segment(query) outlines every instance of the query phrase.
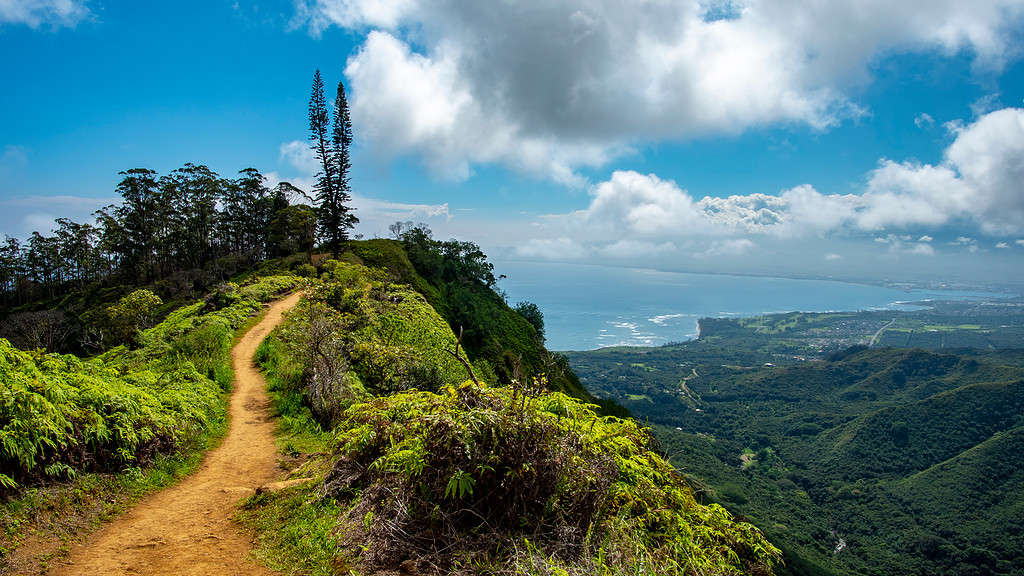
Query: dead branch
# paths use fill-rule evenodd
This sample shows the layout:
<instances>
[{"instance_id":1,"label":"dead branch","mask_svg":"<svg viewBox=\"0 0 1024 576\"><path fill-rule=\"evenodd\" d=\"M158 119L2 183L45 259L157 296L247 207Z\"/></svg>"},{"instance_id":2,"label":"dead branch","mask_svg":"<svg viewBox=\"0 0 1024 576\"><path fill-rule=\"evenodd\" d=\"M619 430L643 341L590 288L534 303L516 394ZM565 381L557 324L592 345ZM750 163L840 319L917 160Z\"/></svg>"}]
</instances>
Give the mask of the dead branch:
<instances>
[{"instance_id":1,"label":"dead branch","mask_svg":"<svg viewBox=\"0 0 1024 576\"><path fill-rule=\"evenodd\" d=\"M445 350L460 362L461 362L468 372L470 378L475 384L480 385L480 383L476 376L470 363L467 358L460 354L461 341L463 337L463 330L461 326L454 350Z\"/></svg>"}]
</instances>

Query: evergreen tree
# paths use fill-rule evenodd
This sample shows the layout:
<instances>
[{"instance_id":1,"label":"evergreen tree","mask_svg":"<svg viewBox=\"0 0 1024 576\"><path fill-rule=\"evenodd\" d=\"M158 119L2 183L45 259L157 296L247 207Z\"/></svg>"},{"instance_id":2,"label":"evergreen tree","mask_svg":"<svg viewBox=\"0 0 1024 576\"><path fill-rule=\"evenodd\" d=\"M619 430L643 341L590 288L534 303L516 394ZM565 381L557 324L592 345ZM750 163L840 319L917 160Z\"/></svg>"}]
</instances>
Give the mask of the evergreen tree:
<instances>
[{"instance_id":1,"label":"evergreen tree","mask_svg":"<svg viewBox=\"0 0 1024 576\"><path fill-rule=\"evenodd\" d=\"M332 254L337 255L342 245L348 238L348 232L359 221L348 204L351 200L349 179L350 159L350 149L353 138L349 112L343 84L339 83L333 113L333 128L329 123L329 118L321 74L318 69L314 75L313 87L309 105L309 114L311 147L320 166L314 189L317 205L318 227Z\"/></svg>"},{"instance_id":2,"label":"evergreen tree","mask_svg":"<svg viewBox=\"0 0 1024 576\"><path fill-rule=\"evenodd\" d=\"M315 175L314 194L320 206L318 211L322 230L329 229L330 217L329 208L335 204L334 200L335 186L334 175L335 167L332 141L330 131L330 119L324 92L324 87L320 71L315 71L308 110L311 147L321 170Z\"/></svg>"},{"instance_id":3,"label":"evergreen tree","mask_svg":"<svg viewBox=\"0 0 1024 576\"><path fill-rule=\"evenodd\" d=\"M349 174L351 166L350 153L353 137L350 115L343 83L338 82L333 117L332 143L335 168L335 187L334 202L329 211L331 215L329 224L332 228L326 233L332 251L336 254L342 242L348 240L348 231L354 227L358 220L349 204L351 200L351 190Z\"/></svg>"}]
</instances>

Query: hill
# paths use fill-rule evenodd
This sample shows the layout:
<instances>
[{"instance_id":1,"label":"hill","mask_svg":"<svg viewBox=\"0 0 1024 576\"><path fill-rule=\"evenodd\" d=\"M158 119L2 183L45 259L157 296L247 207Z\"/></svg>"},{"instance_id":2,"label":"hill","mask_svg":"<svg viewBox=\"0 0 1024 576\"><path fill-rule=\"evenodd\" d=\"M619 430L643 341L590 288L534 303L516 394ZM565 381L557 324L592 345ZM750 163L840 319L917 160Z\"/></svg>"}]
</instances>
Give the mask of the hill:
<instances>
[{"instance_id":1,"label":"hill","mask_svg":"<svg viewBox=\"0 0 1024 576\"><path fill-rule=\"evenodd\" d=\"M64 540L123 509L143 495L166 486L198 465L204 451L217 441L225 430L227 398L233 377L229 353L234 334L262 310L264 303L297 287L299 278L280 274L224 287L215 297L178 308L152 328L140 329L149 309L159 305L159 298L147 290L134 291L112 306L115 318L131 317L129 342L91 358L16 349L0 338L0 497L0 567L5 567L12 551L34 532L44 533L55 552Z\"/></svg>"},{"instance_id":2,"label":"hill","mask_svg":"<svg viewBox=\"0 0 1024 576\"><path fill-rule=\"evenodd\" d=\"M719 335L713 339L653 349L609 349L569 354L571 363L591 391L619 399L640 418L649 418L670 459L707 490L706 496L751 521L785 552L786 567L778 572L797 574L1019 574L1024 551L1019 544L1021 506L1019 441L1024 418L1024 378L1019 351L934 353L920 350L855 348L832 354L825 360L776 365L759 342L753 349Z\"/></svg>"},{"instance_id":3,"label":"hill","mask_svg":"<svg viewBox=\"0 0 1024 576\"><path fill-rule=\"evenodd\" d=\"M339 259L312 258L316 264L267 262L261 270L293 268L310 278L244 272L197 302L168 306L151 290L138 289L119 300L92 304L123 342L91 358L16 350L3 341L4 375L17 386L0 407L4 439L4 558L32 531L70 538L97 518L107 517L190 470L224 428L226 395L232 379L228 353L234 333L260 312L262 302L302 285L307 296L258 350L258 359L267 372L280 429L284 463L297 481L281 492L261 492L247 500L239 517L260 534L258 553L270 566L309 573L373 572L388 569L422 573L690 574L695 572L771 574L779 553L753 526L733 518L722 506L701 504L692 487L657 452L648 430L631 419L606 414L625 411L612 401L596 406L562 358L543 348L542 318L522 315L493 290L485 257L470 243L456 246L427 239L414 259L407 241L352 241Z\"/></svg>"},{"instance_id":4,"label":"hill","mask_svg":"<svg viewBox=\"0 0 1024 576\"><path fill-rule=\"evenodd\" d=\"M691 487L653 450L649 433L633 420L599 415L596 407L558 390L543 371L533 372L516 347L527 341L503 339L504 329L481 323L477 352L461 341L429 299L458 319L481 313L514 314L496 294L470 315L453 304L483 293L486 283L469 296L457 292L468 288L428 282L407 264L398 242L359 243L340 261L325 261L320 279L311 285L307 297L261 347L257 357L266 370L282 431L281 442L298 485L279 493L260 493L248 500L240 518L259 532L259 555L273 567L316 574L396 570L424 574L611 574L770 573L778 552L750 525L734 520L721 506L699 504ZM533 353L542 360L547 354L527 323L513 325L532 338ZM514 350L508 382L498 371ZM393 262L386 268L366 266L368 260Z\"/></svg>"}]
</instances>

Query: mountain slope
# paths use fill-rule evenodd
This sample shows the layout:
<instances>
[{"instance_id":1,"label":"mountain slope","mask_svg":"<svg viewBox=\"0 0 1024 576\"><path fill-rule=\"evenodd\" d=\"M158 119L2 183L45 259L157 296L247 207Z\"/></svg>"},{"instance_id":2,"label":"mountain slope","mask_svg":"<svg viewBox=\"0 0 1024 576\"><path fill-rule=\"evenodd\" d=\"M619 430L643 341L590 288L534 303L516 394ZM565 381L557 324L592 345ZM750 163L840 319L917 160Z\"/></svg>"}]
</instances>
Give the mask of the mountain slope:
<instances>
[{"instance_id":1,"label":"mountain slope","mask_svg":"<svg viewBox=\"0 0 1024 576\"><path fill-rule=\"evenodd\" d=\"M722 338L710 343L696 342L656 349L617 349L570 353L571 363L594 393L611 394L636 414L660 425L654 429L673 462L707 489L708 498L751 520L785 553L786 566L779 573L808 574L1018 574L1024 553L1019 547L1021 498L1019 436L1024 419L1024 376L1019 351L934 353L918 350L856 348L831 355L828 360L775 366L740 342Z\"/></svg>"},{"instance_id":2,"label":"mountain slope","mask_svg":"<svg viewBox=\"0 0 1024 576\"><path fill-rule=\"evenodd\" d=\"M736 520L720 506L701 504L692 488L652 449L649 433L634 421L598 415L593 406L550 388L543 373L499 386L487 357L470 359L458 347L458 338L429 303L408 285L396 284L394 273L349 262L328 262L303 301L259 351L282 426L282 447L293 460L293 477L312 480L277 494L260 494L249 500L241 517L259 533L260 556L275 568L320 574L395 570L421 574L770 574L778 553L751 525Z\"/></svg>"}]
</instances>

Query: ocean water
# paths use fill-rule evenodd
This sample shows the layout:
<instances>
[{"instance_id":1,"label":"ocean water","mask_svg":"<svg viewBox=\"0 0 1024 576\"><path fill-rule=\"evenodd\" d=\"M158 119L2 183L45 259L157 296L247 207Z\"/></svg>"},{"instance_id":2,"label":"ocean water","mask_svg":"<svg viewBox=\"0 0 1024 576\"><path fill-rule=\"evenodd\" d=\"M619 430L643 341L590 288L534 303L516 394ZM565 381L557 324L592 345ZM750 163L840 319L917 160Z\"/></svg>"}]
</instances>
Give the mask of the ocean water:
<instances>
[{"instance_id":1,"label":"ocean water","mask_svg":"<svg viewBox=\"0 0 1024 576\"><path fill-rule=\"evenodd\" d=\"M652 270L600 266L525 262L500 262L495 264L495 274L505 274L507 278L499 280L499 287L507 292L510 304L525 300L536 303L544 313L548 348L554 350L585 350L618 345L653 346L696 338L697 320L704 317L738 317L795 311L813 312L894 309L914 309L908 302L934 300L981 299L992 294L935 290L907 290L834 281L664 272Z\"/></svg>"}]
</instances>

